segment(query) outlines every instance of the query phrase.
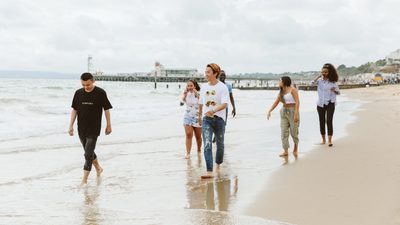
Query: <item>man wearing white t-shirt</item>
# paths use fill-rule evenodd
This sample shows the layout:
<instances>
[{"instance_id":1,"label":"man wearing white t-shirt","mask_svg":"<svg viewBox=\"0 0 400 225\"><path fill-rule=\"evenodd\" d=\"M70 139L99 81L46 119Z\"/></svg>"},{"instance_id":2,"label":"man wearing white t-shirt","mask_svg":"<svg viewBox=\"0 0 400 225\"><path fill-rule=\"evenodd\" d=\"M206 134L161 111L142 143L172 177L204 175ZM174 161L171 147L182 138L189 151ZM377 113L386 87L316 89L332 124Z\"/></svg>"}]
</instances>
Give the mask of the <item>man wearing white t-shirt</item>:
<instances>
[{"instance_id":1,"label":"man wearing white t-shirt","mask_svg":"<svg viewBox=\"0 0 400 225\"><path fill-rule=\"evenodd\" d=\"M224 149L224 139L226 115L226 108L229 101L229 91L225 84L218 80L221 70L217 64L213 63L207 65L205 75L208 82L201 86L199 103L200 107L200 111L203 115L202 122L202 131L204 147L204 154L207 170L207 174L202 176L203 179L212 178L213 176L213 165L212 142L212 136L215 135L217 148L216 156L217 172L221 166L219 165L223 163Z\"/></svg>"}]
</instances>

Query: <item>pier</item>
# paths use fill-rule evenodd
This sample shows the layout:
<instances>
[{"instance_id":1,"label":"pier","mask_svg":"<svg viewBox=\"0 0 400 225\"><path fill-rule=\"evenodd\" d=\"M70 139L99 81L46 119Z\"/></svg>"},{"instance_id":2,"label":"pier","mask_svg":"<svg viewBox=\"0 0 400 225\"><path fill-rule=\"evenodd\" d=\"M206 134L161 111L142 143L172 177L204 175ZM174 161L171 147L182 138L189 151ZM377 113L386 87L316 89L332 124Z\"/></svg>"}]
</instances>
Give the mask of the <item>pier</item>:
<instances>
[{"instance_id":1,"label":"pier","mask_svg":"<svg viewBox=\"0 0 400 225\"><path fill-rule=\"evenodd\" d=\"M370 84L369 86L365 84L339 84L339 89L341 90L348 89L363 88L370 87L379 86L379 84ZM265 87L260 86L258 87L237 87L237 89L242 90L279 90L279 87L275 86L269 87L265 86ZM317 90L317 86L315 85L298 85L297 88L298 90L309 91L315 91Z\"/></svg>"},{"instance_id":2,"label":"pier","mask_svg":"<svg viewBox=\"0 0 400 225\"><path fill-rule=\"evenodd\" d=\"M193 79L200 83L205 82L207 80L203 77L162 77L142 76L132 76L112 75L96 75L94 76L97 81L109 81L130 82L150 82L171 83L184 83L188 81L189 79Z\"/></svg>"},{"instance_id":3,"label":"pier","mask_svg":"<svg viewBox=\"0 0 400 225\"><path fill-rule=\"evenodd\" d=\"M204 76L185 76L187 77L182 76L176 77L178 76L150 76L152 75L147 76L125 75L98 75L94 74L95 79L98 81L107 81L130 82L149 82L172 83L186 83L189 79L193 79L200 83L208 82ZM234 87L268 87L272 84L276 84L278 81L277 79L265 78L251 78L237 77L233 76L226 79L232 83Z\"/></svg>"},{"instance_id":4,"label":"pier","mask_svg":"<svg viewBox=\"0 0 400 225\"><path fill-rule=\"evenodd\" d=\"M156 83L186 83L190 79L194 79L199 83L203 83L208 82L204 76L182 77L160 76L162 77L146 76L140 76L118 75L95 75L95 79L98 81L106 81L129 82L150 82L155 83L155 88L157 87ZM233 88L241 90L279 90L278 84L279 80L270 78L252 78L238 77L232 76L227 79L228 82L232 83ZM308 85L309 81L293 81L299 90L308 91L316 91L317 87L312 85ZM364 84L339 84L339 88L343 90L344 89L364 88L368 86ZM379 84L370 84L369 86L379 86Z\"/></svg>"}]
</instances>

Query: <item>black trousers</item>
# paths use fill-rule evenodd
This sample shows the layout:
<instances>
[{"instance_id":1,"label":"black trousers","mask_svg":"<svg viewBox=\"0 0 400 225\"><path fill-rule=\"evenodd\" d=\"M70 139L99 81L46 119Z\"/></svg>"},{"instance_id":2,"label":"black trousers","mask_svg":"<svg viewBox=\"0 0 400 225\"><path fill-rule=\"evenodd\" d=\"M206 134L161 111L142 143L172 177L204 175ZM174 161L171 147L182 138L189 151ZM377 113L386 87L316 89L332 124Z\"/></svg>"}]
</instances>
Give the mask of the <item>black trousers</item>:
<instances>
[{"instance_id":1,"label":"black trousers","mask_svg":"<svg viewBox=\"0 0 400 225\"><path fill-rule=\"evenodd\" d=\"M94 151L96 146L97 138L96 136L93 136L89 137L80 137L80 140L84 149L85 164L84 165L83 169L87 171L91 171L93 160L95 160L97 157Z\"/></svg>"},{"instance_id":2,"label":"black trousers","mask_svg":"<svg viewBox=\"0 0 400 225\"><path fill-rule=\"evenodd\" d=\"M319 114L320 131L321 135L325 135L326 133L325 124L327 125L328 135L328 136L332 136L333 134L333 117L335 109L335 103L330 102L328 105L324 105L324 107L317 106L318 116Z\"/></svg>"}]
</instances>

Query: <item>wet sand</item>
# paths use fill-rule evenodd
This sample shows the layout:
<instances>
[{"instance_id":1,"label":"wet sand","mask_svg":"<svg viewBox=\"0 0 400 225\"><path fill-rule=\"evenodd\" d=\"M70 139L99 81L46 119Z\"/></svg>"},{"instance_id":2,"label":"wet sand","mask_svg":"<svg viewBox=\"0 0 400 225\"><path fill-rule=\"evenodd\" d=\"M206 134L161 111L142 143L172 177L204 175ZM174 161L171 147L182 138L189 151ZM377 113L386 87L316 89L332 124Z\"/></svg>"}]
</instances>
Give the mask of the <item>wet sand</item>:
<instances>
[{"instance_id":1,"label":"wet sand","mask_svg":"<svg viewBox=\"0 0 400 225\"><path fill-rule=\"evenodd\" d=\"M330 225L352 225L356 224L371 225L383 224L387 225L400 224L400 150L399 146L400 110L400 85L365 89L349 90L343 91L347 96L364 100L361 111L355 113L357 120L347 127L347 136L334 142L333 149L326 146L319 146L300 159L276 171L266 183L262 192L247 211L247 214L302 225ZM338 121L342 119L336 115L334 120Z\"/></svg>"}]
</instances>

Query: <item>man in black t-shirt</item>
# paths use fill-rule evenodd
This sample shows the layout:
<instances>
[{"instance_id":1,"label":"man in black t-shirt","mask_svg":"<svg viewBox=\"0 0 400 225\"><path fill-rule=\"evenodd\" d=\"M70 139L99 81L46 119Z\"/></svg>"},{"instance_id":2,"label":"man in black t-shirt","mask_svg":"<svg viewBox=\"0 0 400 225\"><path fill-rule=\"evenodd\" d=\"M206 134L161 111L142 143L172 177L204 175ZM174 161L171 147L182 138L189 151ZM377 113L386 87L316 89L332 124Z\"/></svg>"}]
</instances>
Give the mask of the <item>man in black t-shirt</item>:
<instances>
[{"instance_id":1,"label":"man in black t-shirt","mask_svg":"<svg viewBox=\"0 0 400 225\"><path fill-rule=\"evenodd\" d=\"M103 170L100 166L95 152L95 150L97 139L100 134L103 108L104 109L107 125L105 130L105 134L108 135L112 132L110 116L110 110L112 107L104 90L94 85L95 82L92 74L88 73L83 73L81 76L81 81L83 88L76 91L72 102L72 107L71 118L68 132L70 136L74 136L74 131L73 127L77 116L78 118L78 133L85 152L84 157L85 155L84 173L82 181L82 185L87 184L87 180L93 164L99 177Z\"/></svg>"}]
</instances>

